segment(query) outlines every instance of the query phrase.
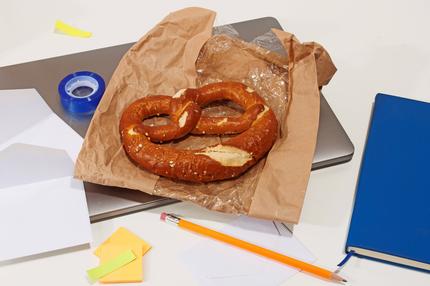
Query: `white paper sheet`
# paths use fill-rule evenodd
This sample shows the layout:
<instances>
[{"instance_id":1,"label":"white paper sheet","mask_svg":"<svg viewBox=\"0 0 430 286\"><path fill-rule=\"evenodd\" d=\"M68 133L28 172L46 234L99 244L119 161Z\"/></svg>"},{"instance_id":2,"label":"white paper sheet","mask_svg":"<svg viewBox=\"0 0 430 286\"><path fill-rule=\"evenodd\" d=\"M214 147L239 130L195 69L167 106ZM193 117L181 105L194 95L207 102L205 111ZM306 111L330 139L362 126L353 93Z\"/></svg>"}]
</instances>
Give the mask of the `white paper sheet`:
<instances>
[{"instance_id":1,"label":"white paper sheet","mask_svg":"<svg viewBox=\"0 0 430 286\"><path fill-rule=\"evenodd\" d=\"M7 127L0 125L0 134L4 129L9 137L0 137L0 166L3 166L0 179L9 176L0 189L0 224L1 228L0 243L0 261L6 260L89 243L91 239L91 231L85 194L82 182L73 179L73 164L79 152L83 139L56 115L50 109L34 89L24 89L22 90L6 90L0 91L0 122L7 122ZM35 160L27 159L23 168L19 171L21 162L15 162L27 156ZM45 162L40 164L40 155L45 155ZM54 172L51 168L58 168Z\"/></svg>"},{"instance_id":2,"label":"white paper sheet","mask_svg":"<svg viewBox=\"0 0 430 286\"><path fill-rule=\"evenodd\" d=\"M32 89L20 89L18 90L4 90L0 91L0 121L1 119L0 145L6 141L48 117L52 112L48 106L38 94L36 90Z\"/></svg>"},{"instance_id":3,"label":"white paper sheet","mask_svg":"<svg viewBox=\"0 0 430 286\"><path fill-rule=\"evenodd\" d=\"M44 181L32 184L22 185L5 189L0 189L0 223L1 227L0 244L0 261L12 259L88 243L91 238L90 233L88 213L84 204L86 194L82 191L81 182L74 180L70 177L65 177L59 179Z\"/></svg>"},{"instance_id":4,"label":"white paper sheet","mask_svg":"<svg viewBox=\"0 0 430 286\"><path fill-rule=\"evenodd\" d=\"M218 285L227 286L240 285L255 286L259 285L272 286L279 285L293 275L299 271L285 265L224 243L207 238L202 238L202 240L193 247L182 254L181 259L186 265L199 282L200 285L209 286ZM276 225L271 221L262 220L241 216L220 231L238 238L301 260L309 262L313 262L315 258L285 227L278 223Z\"/></svg>"},{"instance_id":5,"label":"white paper sheet","mask_svg":"<svg viewBox=\"0 0 430 286\"><path fill-rule=\"evenodd\" d=\"M69 177L73 172L74 164L67 152L63 150L33 145L18 143L14 143L0 151L0 189L19 185L32 183L40 181L54 179L62 177Z\"/></svg>"}]
</instances>

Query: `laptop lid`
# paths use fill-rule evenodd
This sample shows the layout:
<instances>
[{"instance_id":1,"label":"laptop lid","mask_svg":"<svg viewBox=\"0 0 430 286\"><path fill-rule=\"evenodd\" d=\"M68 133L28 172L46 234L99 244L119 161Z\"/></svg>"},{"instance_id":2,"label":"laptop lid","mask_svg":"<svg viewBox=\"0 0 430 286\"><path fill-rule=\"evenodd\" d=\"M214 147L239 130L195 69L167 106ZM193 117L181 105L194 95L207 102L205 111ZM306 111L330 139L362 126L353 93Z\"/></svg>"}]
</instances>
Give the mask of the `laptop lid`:
<instances>
[{"instance_id":1,"label":"laptop lid","mask_svg":"<svg viewBox=\"0 0 430 286\"><path fill-rule=\"evenodd\" d=\"M65 75L81 70L89 70L100 74L107 83L121 58L133 43L120 45L57 57L15 65L0 68L0 89L36 88L40 94L55 113L83 137L84 137L92 116L73 116L65 112L62 107L57 92L57 85ZM85 187L91 222L94 222L116 216L130 213L175 202L175 200L153 196L138 191L94 184L85 182ZM313 170L349 161L352 157L354 148L348 136L322 94L321 99L320 121L318 133L316 150L314 155ZM217 32L222 32L232 28L237 32L239 37L246 41L251 41L258 37L261 39L258 43L280 53L286 53L280 44L272 43L266 46L265 37L259 37L267 33L273 28L282 29L280 24L274 17L266 17L213 28Z\"/></svg>"}]
</instances>

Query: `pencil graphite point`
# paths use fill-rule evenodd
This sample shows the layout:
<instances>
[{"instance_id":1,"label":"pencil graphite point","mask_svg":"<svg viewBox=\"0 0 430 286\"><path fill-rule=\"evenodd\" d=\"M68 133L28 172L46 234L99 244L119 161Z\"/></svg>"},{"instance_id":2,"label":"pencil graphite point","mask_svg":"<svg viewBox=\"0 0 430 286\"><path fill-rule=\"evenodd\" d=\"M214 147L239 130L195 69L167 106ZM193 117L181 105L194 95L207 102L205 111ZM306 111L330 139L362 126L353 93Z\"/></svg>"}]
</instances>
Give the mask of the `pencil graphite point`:
<instances>
[{"instance_id":1,"label":"pencil graphite point","mask_svg":"<svg viewBox=\"0 0 430 286\"><path fill-rule=\"evenodd\" d=\"M331 279L338 282L342 282L346 283L348 281L335 273L333 273L331 278L333 278Z\"/></svg>"}]
</instances>

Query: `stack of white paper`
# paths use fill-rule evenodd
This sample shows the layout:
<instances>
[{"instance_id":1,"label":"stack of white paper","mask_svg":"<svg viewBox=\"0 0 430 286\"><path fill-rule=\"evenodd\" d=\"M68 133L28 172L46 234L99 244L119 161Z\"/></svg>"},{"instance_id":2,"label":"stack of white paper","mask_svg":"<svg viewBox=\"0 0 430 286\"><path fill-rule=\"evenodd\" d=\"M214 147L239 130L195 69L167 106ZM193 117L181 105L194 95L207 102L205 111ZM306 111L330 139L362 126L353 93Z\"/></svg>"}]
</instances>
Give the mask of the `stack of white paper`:
<instances>
[{"instance_id":1,"label":"stack of white paper","mask_svg":"<svg viewBox=\"0 0 430 286\"><path fill-rule=\"evenodd\" d=\"M89 243L91 239L90 225L85 195L82 182L72 179L73 167L82 143L82 138L56 115L50 109L34 89L24 89L22 90L6 90L0 91L0 120L1 124L0 133L0 225L2 229L0 237L0 261L26 256Z\"/></svg>"}]
</instances>

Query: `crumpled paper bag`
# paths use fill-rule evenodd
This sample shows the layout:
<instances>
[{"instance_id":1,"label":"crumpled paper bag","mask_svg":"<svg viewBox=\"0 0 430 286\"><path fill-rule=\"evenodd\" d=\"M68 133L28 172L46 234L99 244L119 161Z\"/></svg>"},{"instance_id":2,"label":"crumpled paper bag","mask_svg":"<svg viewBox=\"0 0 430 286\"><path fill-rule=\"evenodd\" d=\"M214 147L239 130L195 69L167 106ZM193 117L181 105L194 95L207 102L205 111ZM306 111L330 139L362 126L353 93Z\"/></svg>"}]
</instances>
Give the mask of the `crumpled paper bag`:
<instances>
[{"instance_id":1,"label":"crumpled paper bag","mask_svg":"<svg viewBox=\"0 0 430 286\"><path fill-rule=\"evenodd\" d=\"M288 58L279 56L250 44L243 43L237 44L250 53L249 57L237 58L238 62L218 62L217 65L242 65L241 73L246 72L246 68L253 69L253 63L260 67L269 67L277 71L273 73L275 79L284 80L285 85L284 90L279 92L284 98L276 97L274 106L281 128L280 137L268 155L266 160L262 160L254 167L237 179L207 184L193 184L161 178L135 166L127 157L122 147L118 127L119 120L125 107L138 98L153 94L173 95L177 90L216 80L235 77L227 74L203 76L196 68L196 61L202 48L211 37L215 12L200 8L187 8L170 14L143 37L126 53L120 62L93 117L76 163L75 177L92 183L136 189L151 194L192 201L210 209L233 213L241 213L257 217L294 223L298 222L310 173L318 128L319 110L319 85L327 84L336 70L327 53L321 46L315 43L302 44L291 34L277 30L273 30L287 51ZM200 142L195 138L187 138L182 144L186 147L223 139L219 137ZM206 71L212 66L206 62ZM242 64L246 59L247 65Z\"/></svg>"}]
</instances>

